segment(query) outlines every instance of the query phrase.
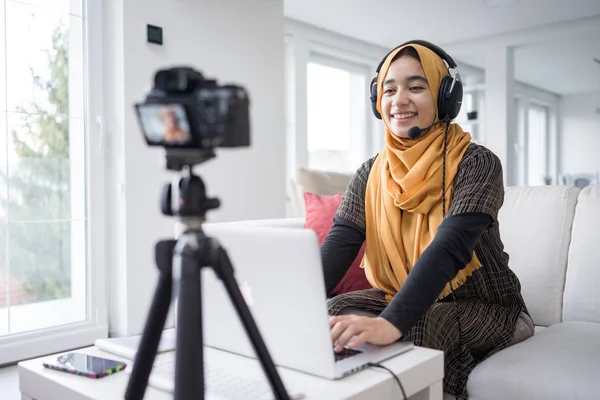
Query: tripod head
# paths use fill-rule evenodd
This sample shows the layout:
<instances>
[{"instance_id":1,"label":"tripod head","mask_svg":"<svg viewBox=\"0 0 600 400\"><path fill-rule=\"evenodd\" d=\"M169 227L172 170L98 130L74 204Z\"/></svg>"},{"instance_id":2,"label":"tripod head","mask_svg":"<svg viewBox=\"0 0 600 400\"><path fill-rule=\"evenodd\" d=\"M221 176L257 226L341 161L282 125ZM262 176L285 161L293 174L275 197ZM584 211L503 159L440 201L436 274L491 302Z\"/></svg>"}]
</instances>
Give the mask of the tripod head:
<instances>
[{"instance_id":1,"label":"tripod head","mask_svg":"<svg viewBox=\"0 0 600 400\"><path fill-rule=\"evenodd\" d=\"M171 153L167 150L166 159L168 169L173 169L182 170L184 175L178 182L176 189L176 195L173 197L173 185L167 182L163 187L161 198L161 210L164 215L171 216L177 216L184 224L189 225L185 222L198 221L201 223L205 220L206 212L220 207L220 200L217 198L211 198L207 197L205 184L199 176L193 173L193 166L207 161L215 156L212 150L201 151L197 150L186 151L178 150L174 156L171 149Z\"/></svg>"},{"instance_id":2,"label":"tripod head","mask_svg":"<svg viewBox=\"0 0 600 400\"><path fill-rule=\"evenodd\" d=\"M166 183L163 188L161 199L161 210L164 215L171 216L177 216L184 221L189 219L204 221L207 211L221 207L219 198L207 198L205 185L201 178L193 173L190 168L190 173L179 180L178 189L178 194L175 198L178 208L173 208L173 192L171 183Z\"/></svg>"}]
</instances>

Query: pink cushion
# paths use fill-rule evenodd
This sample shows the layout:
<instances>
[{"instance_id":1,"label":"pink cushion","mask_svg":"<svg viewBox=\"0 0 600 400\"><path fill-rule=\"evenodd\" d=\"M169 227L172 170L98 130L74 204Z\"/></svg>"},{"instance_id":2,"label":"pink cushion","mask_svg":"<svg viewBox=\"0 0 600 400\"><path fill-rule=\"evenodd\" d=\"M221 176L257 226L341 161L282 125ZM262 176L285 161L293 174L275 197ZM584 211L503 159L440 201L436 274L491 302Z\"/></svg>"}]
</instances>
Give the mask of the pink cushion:
<instances>
[{"instance_id":1,"label":"pink cushion","mask_svg":"<svg viewBox=\"0 0 600 400\"><path fill-rule=\"evenodd\" d=\"M306 216L305 228L313 229L317 235L320 246L329 232L333 224L333 219L343 197L342 194L326 196L309 193L304 193ZM331 294L333 296L357 290L368 289L372 287L366 278L363 269L359 267L364 253L364 243L357 256L347 272Z\"/></svg>"}]
</instances>

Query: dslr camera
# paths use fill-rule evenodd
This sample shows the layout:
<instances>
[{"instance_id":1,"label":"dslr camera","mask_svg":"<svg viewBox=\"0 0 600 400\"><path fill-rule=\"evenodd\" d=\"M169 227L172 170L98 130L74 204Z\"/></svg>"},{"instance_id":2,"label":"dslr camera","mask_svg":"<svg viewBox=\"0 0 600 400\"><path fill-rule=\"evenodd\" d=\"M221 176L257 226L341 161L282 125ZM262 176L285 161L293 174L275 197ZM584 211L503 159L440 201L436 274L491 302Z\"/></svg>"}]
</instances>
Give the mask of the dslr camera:
<instances>
[{"instance_id":1,"label":"dslr camera","mask_svg":"<svg viewBox=\"0 0 600 400\"><path fill-rule=\"evenodd\" d=\"M219 147L249 147L250 143L249 100L247 91L242 86L230 85L219 85L214 79L207 79L198 71L188 67L176 67L156 71L154 78L154 85L143 102L135 104L138 120L146 142L149 146L160 146L166 149L167 169L180 170L187 166L194 166L214 157L214 148Z\"/></svg>"}]
</instances>

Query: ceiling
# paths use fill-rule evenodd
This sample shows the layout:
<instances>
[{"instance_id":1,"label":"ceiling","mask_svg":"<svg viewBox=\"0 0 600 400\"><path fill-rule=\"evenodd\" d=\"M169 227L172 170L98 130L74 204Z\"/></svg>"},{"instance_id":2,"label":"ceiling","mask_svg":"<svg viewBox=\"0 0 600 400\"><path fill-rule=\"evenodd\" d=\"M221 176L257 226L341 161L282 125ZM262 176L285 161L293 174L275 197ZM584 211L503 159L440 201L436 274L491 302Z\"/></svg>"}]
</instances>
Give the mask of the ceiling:
<instances>
[{"instance_id":1,"label":"ceiling","mask_svg":"<svg viewBox=\"0 0 600 400\"><path fill-rule=\"evenodd\" d=\"M555 93L564 95L583 92L600 91L600 63L594 62L594 57L600 59L600 42L594 38L586 38L576 42L572 41L556 42L525 47L516 48L514 56L515 77L519 81ZM478 53L461 56L461 61L477 67L484 68L485 60Z\"/></svg>"},{"instance_id":2,"label":"ceiling","mask_svg":"<svg viewBox=\"0 0 600 400\"><path fill-rule=\"evenodd\" d=\"M285 0L285 15L290 18L360 40L390 48L405 40L416 38L428 40L441 45L491 36L599 15L600 11L600 0L519 0L512 6L488 7L483 0L424 0L414 1L388 0ZM588 37L578 43L556 43L517 48L515 52L515 77L520 81L560 94L565 94L585 91L600 90L600 64L592 62L594 57L600 58L600 44ZM461 61L483 68L485 60L476 54L461 54Z\"/></svg>"}]
</instances>

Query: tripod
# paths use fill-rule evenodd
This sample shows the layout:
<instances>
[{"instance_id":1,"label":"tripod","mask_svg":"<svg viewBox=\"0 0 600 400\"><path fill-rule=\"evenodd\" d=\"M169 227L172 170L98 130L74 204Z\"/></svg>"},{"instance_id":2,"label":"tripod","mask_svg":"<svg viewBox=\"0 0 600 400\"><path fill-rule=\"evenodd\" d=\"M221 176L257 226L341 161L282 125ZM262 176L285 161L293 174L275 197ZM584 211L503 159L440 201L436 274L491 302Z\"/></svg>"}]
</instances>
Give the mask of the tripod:
<instances>
[{"instance_id":1,"label":"tripod","mask_svg":"<svg viewBox=\"0 0 600 400\"><path fill-rule=\"evenodd\" d=\"M207 198L204 184L200 177L193 174L191 167L187 167L188 174L179 181L178 210L173 212L171 183L164 185L161 203L162 214L179 216L186 229L178 240L160 240L155 247L155 259L160 275L143 332L125 395L126 400L139 400L143 399L172 298L173 293L178 294L175 369L175 400L204 400L205 394L203 346L201 278L201 267L211 267L224 285L250 340L277 400L290 400L286 390L235 279L233 266L226 252L217 241L204 235L201 228L207 210L219 208L220 200Z\"/></svg>"}]
</instances>

